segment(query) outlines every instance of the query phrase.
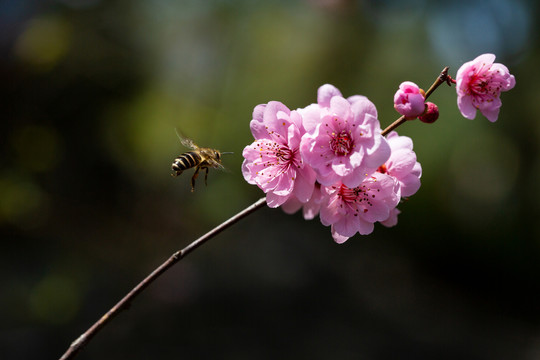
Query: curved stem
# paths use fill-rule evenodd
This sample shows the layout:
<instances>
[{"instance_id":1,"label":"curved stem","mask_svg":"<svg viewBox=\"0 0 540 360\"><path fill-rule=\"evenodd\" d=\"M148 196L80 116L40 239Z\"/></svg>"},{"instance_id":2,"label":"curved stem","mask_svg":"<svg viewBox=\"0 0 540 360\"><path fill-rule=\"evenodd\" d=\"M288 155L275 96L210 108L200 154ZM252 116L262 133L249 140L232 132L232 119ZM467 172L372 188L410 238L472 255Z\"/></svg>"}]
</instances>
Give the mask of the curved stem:
<instances>
[{"instance_id":1,"label":"curved stem","mask_svg":"<svg viewBox=\"0 0 540 360\"><path fill-rule=\"evenodd\" d=\"M447 83L448 85L455 82L448 74L449 68L447 65L441 72L437 78L425 94L424 101L443 83ZM382 136L386 136L390 132L407 121L404 116L402 116L399 118L382 131Z\"/></svg>"},{"instance_id":2,"label":"curved stem","mask_svg":"<svg viewBox=\"0 0 540 360\"><path fill-rule=\"evenodd\" d=\"M117 315L120 311L129 307L134 298L138 295L162 274L184 257L213 237L253 212L266 204L266 198L261 198L253 204L216 227L181 250L177 251L136 286L123 298L86 331L73 342L68 349L60 359L61 360L71 359L90 341L92 337Z\"/></svg>"},{"instance_id":3,"label":"curved stem","mask_svg":"<svg viewBox=\"0 0 540 360\"><path fill-rule=\"evenodd\" d=\"M407 121L404 115L401 116L401 117L396 120L381 132L382 136L385 136L393 130L401 125L405 122Z\"/></svg>"}]
</instances>

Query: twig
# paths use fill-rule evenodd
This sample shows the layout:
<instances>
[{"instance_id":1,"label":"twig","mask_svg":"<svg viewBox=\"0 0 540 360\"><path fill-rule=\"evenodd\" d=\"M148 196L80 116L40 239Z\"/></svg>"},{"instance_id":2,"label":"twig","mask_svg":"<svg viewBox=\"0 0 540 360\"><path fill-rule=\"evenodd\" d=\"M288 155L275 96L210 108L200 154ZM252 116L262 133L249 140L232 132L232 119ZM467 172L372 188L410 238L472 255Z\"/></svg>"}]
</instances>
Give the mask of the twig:
<instances>
[{"instance_id":1,"label":"twig","mask_svg":"<svg viewBox=\"0 0 540 360\"><path fill-rule=\"evenodd\" d=\"M216 227L181 250L174 253L168 260L163 263L135 287L122 299L85 332L74 341L60 359L61 360L72 359L96 334L100 330L122 310L126 309L134 299L138 295L162 274L184 257L213 237L253 212L266 204L266 198L261 198L253 204Z\"/></svg>"}]
</instances>

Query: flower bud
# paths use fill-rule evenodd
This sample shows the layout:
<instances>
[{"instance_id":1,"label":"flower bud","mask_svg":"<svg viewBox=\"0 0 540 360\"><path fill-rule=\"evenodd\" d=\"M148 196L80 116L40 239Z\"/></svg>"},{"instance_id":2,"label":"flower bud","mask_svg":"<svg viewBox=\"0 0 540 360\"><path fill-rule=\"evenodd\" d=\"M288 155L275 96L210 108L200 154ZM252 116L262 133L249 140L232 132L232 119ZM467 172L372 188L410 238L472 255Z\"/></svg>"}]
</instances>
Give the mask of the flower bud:
<instances>
[{"instance_id":1,"label":"flower bud","mask_svg":"<svg viewBox=\"0 0 540 360\"><path fill-rule=\"evenodd\" d=\"M435 122L438 118L439 117L439 113L437 105L431 102L426 102L425 107L425 112L421 115L418 117L422 122L427 123L431 123Z\"/></svg>"},{"instance_id":2,"label":"flower bud","mask_svg":"<svg viewBox=\"0 0 540 360\"><path fill-rule=\"evenodd\" d=\"M407 120L413 120L424 112L425 108L424 101L424 96L423 92L415 83L408 81L401 83L398 90L394 96L394 107L398 113L405 116Z\"/></svg>"}]
</instances>

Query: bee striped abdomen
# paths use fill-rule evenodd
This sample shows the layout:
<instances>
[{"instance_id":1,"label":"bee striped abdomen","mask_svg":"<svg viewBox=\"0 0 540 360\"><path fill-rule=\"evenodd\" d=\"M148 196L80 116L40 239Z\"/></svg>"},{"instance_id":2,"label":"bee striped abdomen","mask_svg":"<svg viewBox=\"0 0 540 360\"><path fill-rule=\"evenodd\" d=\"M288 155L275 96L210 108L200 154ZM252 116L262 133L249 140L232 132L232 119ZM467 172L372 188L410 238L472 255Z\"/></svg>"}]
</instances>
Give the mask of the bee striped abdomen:
<instances>
[{"instance_id":1,"label":"bee striped abdomen","mask_svg":"<svg viewBox=\"0 0 540 360\"><path fill-rule=\"evenodd\" d=\"M196 166L200 164L202 160L201 156L196 152L186 152L177 157L174 161L172 165L172 170L176 172L176 176L180 175L183 171Z\"/></svg>"}]
</instances>

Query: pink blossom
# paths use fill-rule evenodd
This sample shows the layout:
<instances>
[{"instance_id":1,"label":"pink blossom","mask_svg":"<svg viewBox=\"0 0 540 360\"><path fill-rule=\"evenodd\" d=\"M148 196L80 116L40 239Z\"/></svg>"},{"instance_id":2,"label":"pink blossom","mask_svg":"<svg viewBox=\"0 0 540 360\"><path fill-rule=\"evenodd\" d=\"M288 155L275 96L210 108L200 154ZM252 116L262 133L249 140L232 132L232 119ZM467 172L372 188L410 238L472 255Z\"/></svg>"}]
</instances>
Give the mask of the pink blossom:
<instances>
[{"instance_id":1,"label":"pink blossom","mask_svg":"<svg viewBox=\"0 0 540 360\"><path fill-rule=\"evenodd\" d=\"M397 112L409 119L414 119L423 113L425 109L424 99L424 95L419 87L415 83L407 81L400 84L398 91L394 94L394 107Z\"/></svg>"},{"instance_id":2,"label":"pink blossom","mask_svg":"<svg viewBox=\"0 0 540 360\"><path fill-rule=\"evenodd\" d=\"M245 147L243 151L244 161L242 167L242 171L245 179L248 183L256 185L266 193L267 203L270 207L278 207L290 198L294 197L303 203L308 201L311 197L315 181L315 174L311 168L303 163L299 150L300 142L304 132L301 115L296 111L290 111L283 103L272 101L265 105L255 107L250 127L255 140L252 144Z\"/></svg>"},{"instance_id":3,"label":"pink blossom","mask_svg":"<svg viewBox=\"0 0 540 360\"><path fill-rule=\"evenodd\" d=\"M388 220L392 210L398 205L400 198L400 190L398 182L391 176L377 172L365 177L360 185L354 188L349 188L340 182L335 185L321 188L328 194L320 210L320 218L323 225L327 226L331 225L332 236L336 242L341 243L357 233L364 235L369 234L373 231L375 222Z\"/></svg>"},{"instance_id":4,"label":"pink blossom","mask_svg":"<svg viewBox=\"0 0 540 360\"><path fill-rule=\"evenodd\" d=\"M415 152L413 150L413 142L411 138L404 136L399 136L396 131L392 131L386 137L391 149L391 153L390 157L384 164L379 167L378 171L389 175L395 178L399 182L402 197L412 196L420 187L420 179L422 172L421 164L417 160Z\"/></svg>"},{"instance_id":5,"label":"pink blossom","mask_svg":"<svg viewBox=\"0 0 540 360\"><path fill-rule=\"evenodd\" d=\"M317 175L317 181L323 185L330 186L339 181L351 188L357 187L363 180L366 173L370 173L387 160L390 154L390 149L387 142L382 135L375 106L366 97L358 96L352 97L350 101L342 97L337 89L331 85L327 84L318 89L318 103L299 110L302 114L306 131L302 138L300 149L304 161L313 168Z\"/></svg>"},{"instance_id":6,"label":"pink blossom","mask_svg":"<svg viewBox=\"0 0 540 360\"><path fill-rule=\"evenodd\" d=\"M507 67L499 63L494 63L495 55L491 54L484 54L479 56L475 59L462 65L459 69L456 76L456 88L458 97L457 101L459 109L464 117L470 119L475 119L477 109L490 121L493 122L497 120L500 108L502 104L500 97L500 92L512 89L515 85L515 77L509 73Z\"/></svg>"}]
</instances>

